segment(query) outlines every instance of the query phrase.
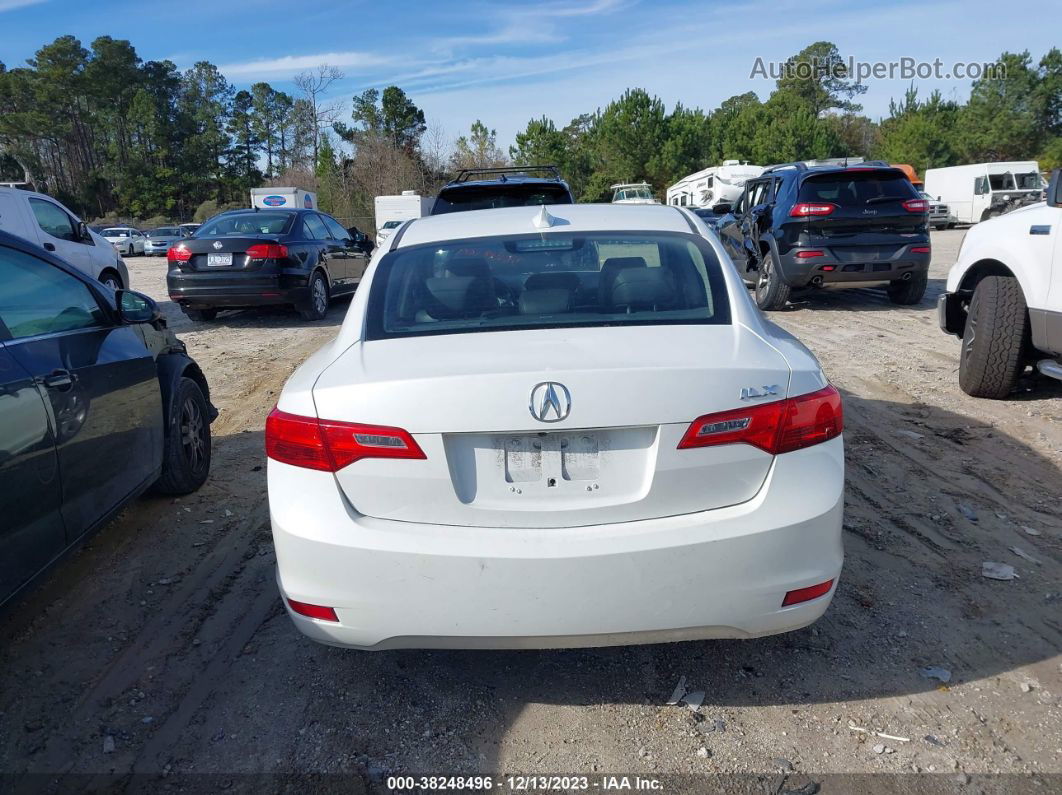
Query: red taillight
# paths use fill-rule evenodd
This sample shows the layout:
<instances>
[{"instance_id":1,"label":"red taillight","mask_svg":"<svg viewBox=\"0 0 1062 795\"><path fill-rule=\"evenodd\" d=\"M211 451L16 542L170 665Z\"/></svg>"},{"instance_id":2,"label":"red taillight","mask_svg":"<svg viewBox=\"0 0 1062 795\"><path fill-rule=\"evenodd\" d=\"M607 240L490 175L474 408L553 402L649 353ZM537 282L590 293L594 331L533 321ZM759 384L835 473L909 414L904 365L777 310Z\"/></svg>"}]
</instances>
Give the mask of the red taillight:
<instances>
[{"instance_id":1,"label":"red taillight","mask_svg":"<svg viewBox=\"0 0 1062 795\"><path fill-rule=\"evenodd\" d=\"M923 213L928 212L929 206L928 200L924 199L910 199L903 202L902 205L906 211L914 213Z\"/></svg>"},{"instance_id":2,"label":"red taillight","mask_svg":"<svg viewBox=\"0 0 1062 795\"><path fill-rule=\"evenodd\" d=\"M311 618L338 623L339 620L333 608L331 607L314 605L300 602L289 598L287 601L292 610L296 613Z\"/></svg>"},{"instance_id":3,"label":"red taillight","mask_svg":"<svg viewBox=\"0 0 1062 795\"><path fill-rule=\"evenodd\" d=\"M833 271L837 268L836 267L835 265L822 265L821 267L820 265L820 270L830 272L828 271Z\"/></svg>"},{"instance_id":4,"label":"red taillight","mask_svg":"<svg viewBox=\"0 0 1062 795\"><path fill-rule=\"evenodd\" d=\"M256 244L249 247L246 252L247 259L280 259L288 257L288 250L286 246L281 244L269 243L271 244Z\"/></svg>"},{"instance_id":5,"label":"red taillight","mask_svg":"<svg viewBox=\"0 0 1062 795\"><path fill-rule=\"evenodd\" d=\"M192 254L183 244L176 246L170 247L167 252L167 260L170 262L185 262L191 260Z\"/></svg>"},{"instance_id":6,"label":"red taillight","mask_svg":"<svg viewBox=\"0 0 1062 795\"><path fill-rule=\"evenodd\" d=\"M928 254L931 253L931 247L927 246L916 246L918 247L913 247L909 250L913 253L924 253Z\"/></svg>"},{"instance_id":7,"label":"red taillight","mask_svg":"<svg viewBox=\"0 0 1062 795\"><path fill-rule=\"evenodd\" d=\"M293 415L274 408L267 418L265 440L267 457L277 461L295 466L322 471L335 472L361 459L376 458L426 459L422 449L407 431L399 428L368 425Z\"/></svg>"},{"instance_id":8,"label":"red taillight","mask_svg":"<svg viewBox=\"0 0 1062 795\"><path fill-rule=\"evenodd\" d=\"M837 209L837 205L830 203L797 203L792 208L789 216L796 217L823 216L827 216L831 214Z\"/></svg>"},{"instance_id":9,"label":"red taillight","mask_svg":"<svg viewBox=\"0 0 1062 795\"><path fill-rule=\"evenodd\" d=\"M799 259L807 259L825 256L824 252L820 250L803 250L797 252L795 256Z\"/></svg>"},{"instance_id":10,"label":"red taillight","mask_svg":"<svg viewBox=\"0 0 1062 795\"><path fill-rule=\"evenodd\" d=\"M787 592L782 603L782 607L786 607L805 602L818 598L828 593L832 587L834 581L832 579L822 583Z\"/></svg>"},{"instance_id":11,"label":"red taillight","mask_svg":"<svg viewBox=\"0 0 1062 795\"><path fill-rule=\"evenodd\" d=\"M700 417L691 424L679 444L677 449L684 449L740 443L749 444L774 455L798 450L836 438L843 431L843 407L839 392L832 385L813 393L757 406L714 413Z\"/></svg>"}]
</instances>

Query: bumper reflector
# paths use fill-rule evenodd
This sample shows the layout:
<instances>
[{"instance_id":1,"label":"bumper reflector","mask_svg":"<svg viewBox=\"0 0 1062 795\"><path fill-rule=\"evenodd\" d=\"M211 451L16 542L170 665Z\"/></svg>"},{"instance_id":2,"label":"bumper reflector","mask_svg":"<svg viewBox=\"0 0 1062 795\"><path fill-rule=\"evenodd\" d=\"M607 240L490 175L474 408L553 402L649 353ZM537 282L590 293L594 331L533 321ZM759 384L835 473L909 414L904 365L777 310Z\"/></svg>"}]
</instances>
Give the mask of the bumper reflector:
<instances>
[{"instance_id":1,"label":"bumper reflector","mask_svg":"<svg viewBox=\"0 0 1062 795\"><path fill-rule=\"evenodd\" d=\"M287 601L292 610L296 613L310 618L338 623L338 618L333 608L329 607L307 604L288 598Z\"/></svg>"},{"instance_id":2,"label":"bumper reflector","mask_svg":"<svg viewBox=\"0 0 1062 795\"><path fill-rule=\"evenodd\" d=\"M834 581L832 579L822 583L787 592L782 603L782 607L792 606L818 598L828 593L832 587Z\"/></svg>"}]
</instances>

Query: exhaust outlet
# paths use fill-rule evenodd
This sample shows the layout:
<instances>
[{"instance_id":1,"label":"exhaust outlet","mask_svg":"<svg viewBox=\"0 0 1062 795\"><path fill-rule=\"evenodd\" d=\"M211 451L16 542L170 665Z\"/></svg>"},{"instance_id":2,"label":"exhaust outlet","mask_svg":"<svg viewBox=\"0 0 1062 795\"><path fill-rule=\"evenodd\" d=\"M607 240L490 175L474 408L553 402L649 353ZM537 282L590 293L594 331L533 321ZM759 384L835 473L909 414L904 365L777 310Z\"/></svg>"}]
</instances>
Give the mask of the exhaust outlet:
<instances>
[{"instance_id":1,"label":"exhaust outlet","mask_svg":"<svg viewBox=\"0 0 1062 795\"><path fill-rule=\"evenodd\" d=\"M820 275L816 275L811 281L811 285L814 287L821 287L823 283L823 277Z\"/></svg>"},{"instance_id":2,"label":"exhaust outlet","mask_svg":"<svg viewBox=\"0 0 1062 795\"><path fill-rule=\"evenodd\" d=\"M912 273L910 271L903 273L902 280L905 281L910 281L912 277Z\"/></svg>"}]
</instances>

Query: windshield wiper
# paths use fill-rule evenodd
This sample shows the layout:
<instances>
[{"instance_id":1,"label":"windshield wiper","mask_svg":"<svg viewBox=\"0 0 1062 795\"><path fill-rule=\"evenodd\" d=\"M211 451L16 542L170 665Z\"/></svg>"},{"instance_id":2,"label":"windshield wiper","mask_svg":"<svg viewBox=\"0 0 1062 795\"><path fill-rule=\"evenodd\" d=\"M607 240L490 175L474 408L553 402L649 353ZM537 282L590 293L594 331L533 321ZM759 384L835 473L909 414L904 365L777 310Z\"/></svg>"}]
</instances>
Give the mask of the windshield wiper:
<instances>
[{"instance_id":1,"label":"windshield wiper","mask_svg":"<svg viewBox=\"0 0 1062 795\"><path fill-rule=\"evenodd\" d=\"M872 197L866 200L865 204L874 204L886 202L897 201L902 201L902 197L879 196L877 197Z\"/></svg>"}]
</instances>

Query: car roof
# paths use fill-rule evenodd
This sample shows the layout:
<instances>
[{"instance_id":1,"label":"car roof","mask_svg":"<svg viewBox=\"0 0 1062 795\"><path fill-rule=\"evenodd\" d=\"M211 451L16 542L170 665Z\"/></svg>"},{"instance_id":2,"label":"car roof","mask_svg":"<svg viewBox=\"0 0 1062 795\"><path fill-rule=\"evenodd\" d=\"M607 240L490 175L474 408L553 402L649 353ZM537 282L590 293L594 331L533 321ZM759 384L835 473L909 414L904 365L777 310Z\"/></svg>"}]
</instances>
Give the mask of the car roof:
<instances>
[{"instance_id":1,"label":"car roof","mask_svg":"<svg viewBox=\"0 0 1062 795\"><path fill-rule=\"evenodd\" d=\"M453 181L446 184L442 190L448 191L487 186L497 187L516 184L523 185L555 185L567 188L567 184L562 180L552 178L534 177L522 175L512 175L501 178L478 180Z\"/></svg>"},{"instance_id":2,"label":"car roof","mask_svg":"<svg viewBox=\"0 0 1062 795\"><path fill-rule=\"evenodd\" d=\"M688 233L695 231L688 216L676 207L665 205L559 204L466 211L423 217L412 221L402 228L397 244L401 247L459 239L538 233L560 232L623 231L631 230ZM555 220L550 227L541 227L535 224L544 209Z\"/></svg>"}]
</instances>

